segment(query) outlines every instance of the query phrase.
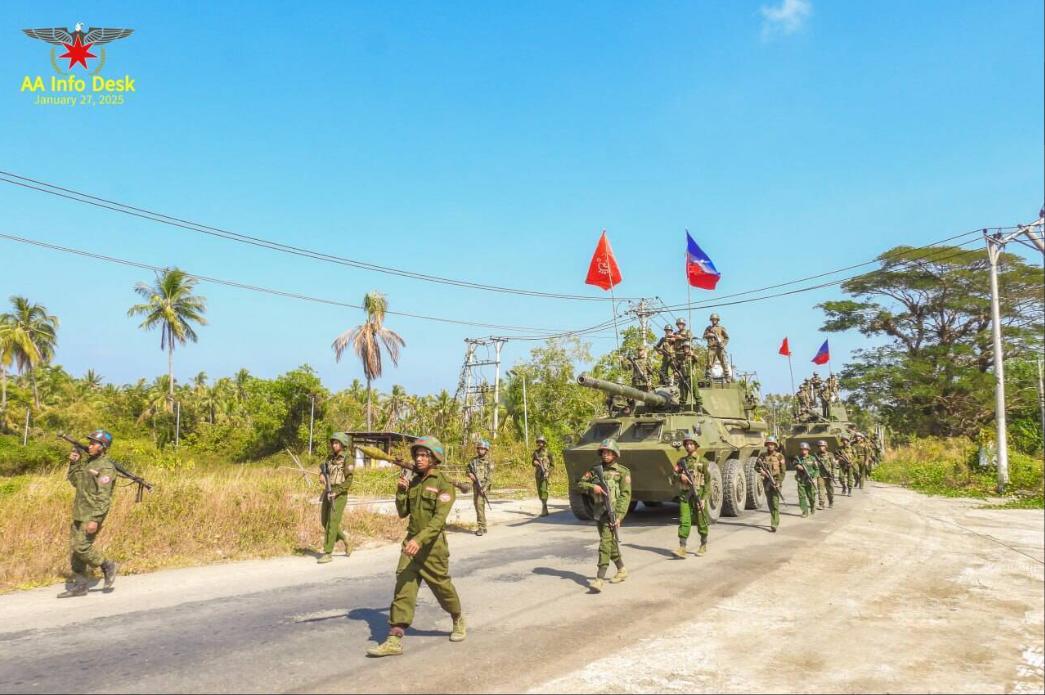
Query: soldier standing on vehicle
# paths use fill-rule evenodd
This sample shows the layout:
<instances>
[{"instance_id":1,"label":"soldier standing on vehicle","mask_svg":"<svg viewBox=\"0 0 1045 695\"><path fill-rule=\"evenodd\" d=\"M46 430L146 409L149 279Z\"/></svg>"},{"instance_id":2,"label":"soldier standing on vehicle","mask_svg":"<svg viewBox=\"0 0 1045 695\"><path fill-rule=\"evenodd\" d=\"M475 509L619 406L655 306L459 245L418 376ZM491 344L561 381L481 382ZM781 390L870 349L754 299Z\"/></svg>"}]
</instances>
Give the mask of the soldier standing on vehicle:
<instances>
[{"instance_id":1,"label":"soldier standing on vehicle","mask_svg":"<svg viewBox=\"0 0 1045 695\"><path fill-rule=\"evenodd\" d=\"M406 630L413 621L418 591L422 580L429 586L441 607L452 617L453 625L449 640L458 643L466 638L466 629L460 600L449 574L449 552L445 532L446 519L455 499L454 485L438 468L445 456L443 445L433 436L424 436L410 447L415 469L412 478L400 477L396 497L396 507L400 518L410 517L397 568L395 592L389 614L390 632L384 643L367 650L367 656L378 657L403 654L401 642Z\"/></svg>"},{"instance_id":2,"label":"soldier standing on vehicle","mask_svg":"<svg viewBox=\"0 0 1045 695\"><path fill-rule=\"evenodd\" d=\"M689 396L693 389L693 377L697 372L699 360L693 352L691 343L687 342L682 344L681 350L676 352L674 367L679 376L680 397L680 401L684 403L688 400Z\"/></svg>"},{"instance_id":3,"label":"soldier standing on vehicle","mask_svg":"<svg viewBox=\"0 0 1045 695\"><path fill-rule=\"evenodd\" d=\"M552 464L552 458L547 449L547 439L543 436L538 436L536 440L537 447L532 456L532 464L534 468L537 492L542 505L541 517L549 515L547 504L549 493L549 482Z\"/></svg>"},{"instance_id":4,"label":"soldier standing on vehicle","mask_svg":"<svg viewBox=\"0 0 1045 695\"><path fill-rule=\"evenodd\" d=\"M817 445L817 451L814 456L818 465L818 471L817 482L819 498L818 509L824 509L825 497L829 508L833 507L833 482L838 476L838 465L836 459L828 450L828 443L824 440L818 440Z\"/></svg>"},{"instance_id":5,"label":"soldier standing on vehicle","mask_svg":"<svg viewBox=\"0 0 1045 695\"><path fill-rule=\"evenodd\" d=\"M815 514L817 496L816 487L816 472L818 467L815 459L810 454L810 446L808 442L801 442L799 455L794 459L794 465L796 472L797 492L802 518Z\"/></svg>"},{"instance_id":6,"label":"soldier standing on vehicle","mask_svg":"<svg viewBox=\"0 0 1045 695\"><path fill-rule=\"evenodd\" d=\"M342 432L334 432L329 439L330 454L322 465L320 478L325 488L323 495L321 509L321 522L324 528L324 546L322 555L317 559L317 563L322 564L331 562L333 552L338 541L344 542L346 558L351 554L348 538L341 526L343 515L354 474L354 462L350 457L351 441L347 434Z\"/></svg>"},{"instance_id":7,"label":"soldier standing on vehicle","mask_svg":"<svg viewBox=\"0 0 1045 695\"><path fill-rule=\"evenodd\" d=\"M796 394L799 406L799 416L804 417L810 413L810 401L808 389L809 382L807 378L801 384Z\"/></svg>"},{"instance_id":8,"label":"soldier standing on vehicle","mask_svg":"<svg viewBox=\"0 0 1045 695\"><path fill-rule=\"evenodd\" d=\"M765 491L771 516L771 531L775 533L780 523L780 512L781 492L786 472L786 457L778 450L779 445L775 436L768 436L765 441L766 451L761 455L756 463L756 467L763 480L763 487Z\"/></svg>"},{"instance_id":9,"label":"soldier standing on vehicle","mask_svg":"<svg viewBox=\"0 0 1045 695\"><path fill-rule=\"evenodd\" d=\"M628 576L615 535L615 529L611 527L609 509L613 510L614 524L618 530L628 511L631 499L631 482L630 471L619 463L620 451L615 440L611 438L602 441L597 451L602 469L602 477L608 489L604 489L599 483L594 466L581 477L575 487L580 491L590 496L600 538L596 579L590 584L590 590L596 594L602 591L610 560L614 562L617 571L610 583L621 583Z\"/></svg>"},{"instance_id":10,"label":"soldier standing on vehicle","mask_svg":"<svg viewBox=\"0 0 1045 695\"><path fill-rule=\"evenodd\" d=\"M682 489L679 511L680 523L678 530L679 546L673 553L678 558L685 559L687 555L687 543L691 530L692 519L695 519L701 542L696 554L702 557L707 551L707 544L709 532L709 521L707 506L711 491L711 481L708 461L697 456L699 445L694 435L688 434L683 438L682 445L687 453L674 465L674 476ZM691 480L683 471L683 466L688 469L695 479Z\"/></svg>"},{"instance_id":11,"label":"soldier standing on vehicle","mask_svg":"<svg viewBox=\"0 0 1045 695\"><path fill-rule=\"evenodd\" d=\"M488 496L492 483L493 464L488 455L490 448L489 441L480 438L476 445L476 455L469 464L468 476L472 482L473 501L476 512L477 524L475 535L481 536L487 533L486 508L486 502L483 493Z\"/></svg>"},{"instance_id":12,"label":"soldier standing on vehicle","mask_svg":"<svg viewBox=\"0 0 1045 695\"><path fill-rule=\"evenodd\" d=\"M69 455L68 480L75 490L70 531L72 582L70 588L58 594L58 598L86 596L88 592L87 572L93 567L101 568L104 576L104 591L112 591L118 565L112 560L106 558L93 546L109 512L117 473L107 454L113 440L112 434L103 430L96 430L87 436L89 443L86 457L76 448Z\"/></svg>"},{"instance_id":13,"label":"soldier standing on vehicle","mask_svg":"<svg viewBox=\"0 0 1045 695\"><path fill-rule=\"evenodd\" d=\"M637 356L631 360L632 370L632 386L640 390L647 391L651 390L653 379L653 368L646 346L640 346L637 352Z\"/></svg>"},{"instance_id":14,"label":"soldier standing on vehicle","mask_svg":"<svg viewBox=\"0 0 1045 695\"><path fill-rule=\"evenodd\" d=\"M663 337L655 344L654 350L661 354L660 380L662 386L670 386L674 385L674 379L672 365L674 358L674 349L675 343L673 331L671 325L665 325Z\"/></svg>"},{"instance_id":15,"label":"soldier standing on vehicle","mask_svg":"<svg viewBox=\"0 0 1045 695\"><path fill-rule=\"evenodd\" d=\"M840 473L839 478L842 494L846 496L851 496L852 489L854 478L852 459L853 454L850 448L848 436L840 436L840 442L835 456L838 461Z\"/></svg>"},{"instance_id":16,"label":"soldier standing on vehicle","mask_svg":"<svg viewBox=\"0 0 1045 695\"><path fill-rule=\"evenodd\" d=\"M719 324L720 318L716 312L710 315L710 323L703 332L703 337L707 342L709 373L713 364L717 363L721 365L723 372L728 381L732 379L731 371L726 353L726 348L729 341L729 335L725 328Z\"/></svg>"},{"instance_id":17,"label":"soldier standing on vehicle","mask_svg":"<svg viewBox=\"0 0 1045 695\"><path fill-rule=\"evenodd\" d=\"M686 321L682 318L676 319L676 329L674 334L675 346L677 350L688 344L692 346L693 337L692 333L687 327Z\"/></svg>"}]
</instances>

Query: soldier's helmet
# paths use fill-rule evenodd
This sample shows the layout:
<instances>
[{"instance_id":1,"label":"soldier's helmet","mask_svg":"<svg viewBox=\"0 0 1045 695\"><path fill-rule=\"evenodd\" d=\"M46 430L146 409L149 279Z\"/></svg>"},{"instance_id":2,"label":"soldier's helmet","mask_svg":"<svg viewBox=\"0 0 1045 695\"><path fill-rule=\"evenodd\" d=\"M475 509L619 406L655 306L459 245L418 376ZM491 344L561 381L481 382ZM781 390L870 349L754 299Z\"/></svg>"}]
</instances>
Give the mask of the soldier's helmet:
<instances>
[{"instance_id":1,"label":"soldier's helmet","mask_svg":"<svg viewBox=\"0 0 1045 695\"><path fill-rule=\"evenodd\" d=\"M840 436L840 441L847 442L851 439L846 435L844 434Z\"/></svg>"},{"instance_id":2,"label":"soldier's helmet","mask_svg":"<svg viewBox=\"0 0 1045 695\"><path fill-rule=\"evenodd\" d=\"M680 318L676 320L676 325L680 326L684 326L686 325L686 321L684 319Z\"/></svg>"},{"instance_id":3,"label":"soldier's helmet","mask_svg":"<svg viewBox=\"0 0 1045 695\"><path fill-rule=\"evenodd\" d=\"M410 446L411 455L414 455L418 448L423 448L429 451L437 463L443 463L445 456L445 450L443 444L435 436L427 435L419 438Z\"/></svg>"},{"instance_id":4,"label":"soldier's helmet","mask_svg":"<svg viewBox=\"0 0 1045 695\"><path fill-rule=\"evenodd\" d=\"M710 316L710 320L713 321L717 321L721 319L717 313L712 313Z\"/></svg>"},{"instance_id":5,"label":"soldier's helmet","mask_svg":"<svg viewBox=\"0 0 1045 695\"><path fill-rule=\"evenodd\" d=\"M799 446L800 450L807 450L807 452L810 448L810 444L808 442L802 441Z\"/></svg>"},{"instance_id":6,"label":"soldier's helmet","mask_svg":"<svg viewBox=\"0 0 1045 695\"><path fill-rule=\"evenodd\" d=\"M484 439L481 439L476 442L476 449L484 449L489 450L491 447L488 441Z\"/></svg>"},{"instance_id":7,"label":"soldier's helmet","mask_svg":"<svg viewBox=\"0 0 1045 695\"><path fill-rule=\"evenodd\" d=\"M823 446L824 447L828 447L828 443L824 440L818 440L817 442L817 446L819 447Z\"/></svg>"},{"instance_id":8,"label":"soldier's helmet","mask_svg":"<svg viewBox=\"0 0 1045 695\"><path fill-rule=\"evenodd\" d=\"M768 435L765 440L765 444L772 444L779 445L778 441L776 437L772 435Z\"/></svg>"},{"instance_id":9,"label":"soldier's helmet","mask_svg":"<svg viewBox=\"0 0 1045 695\"><path fill-rule=\"evenodd\" d=\"M859 432L855 432L854 437L857 439L863 439L864 437L863 433Z\"/></svg>"},{"instance_id":10,"label":"soldier's helmet","mask_svg":"<svg viewBox=\"0 0 1045 695\"><path fill-rule=\"evenodd\" d=\"M352 442L346 432L333 432L330 437L330 441L336 441L342 444L345 449L349 448Z\"/></svg>"},{"instance_id":11,"label":"soldier's helmet","mask_svg":"<svg viewBox=\"0 0 1045 695\"><path fill-rule=\"evenodd\" d=\"M608 450L614 453L618 459L620 456L620 451L615 439L611 438L603 439L596 451L600 453L604 450Z\"/></svg>"},{"instance_id":12,"label":"soldier's helmet","mask_svg":"<svg viewBox=\"0 0 1045 695\"><path fill-rule=\"evenodd\" d=\"M699 442L696 435L692 433L688 433L683 436L682 441L683 445L686 441L690 441L699 446Z\"/></svg>"},{"instance_id":13,"label":"soldier's helmet","mask_svg":"<svg viewBox=\"0 0 1045 695\"><path fill-rule=\"evenodd\" d=\"M101 444L104 448L108 449L111 445L113 441L113 435L107 431L99 429L87 435L88 440Z\"/></svg>"},{"instance_id":14,"label":"soldier's helmet","mask_svg":"<svg viewBox=\"0 0 1045 695\"><path fill-rule=\"evenodd\" d=\"M664 330L665 332L669 332L673 331L673 329L671 325L669 324L664 326Z\"/></svg>"},{"instance_id":15,"label":"soldier's helmet","mask_svg":"<svg viewBox=\"0 0 1045 695\"><path fill-rule=\"evenodd\" d=\"M546 438L542 435L536 438L536 442L539 443L547 443L547 442Z\"/></svg>"}]
</instances>

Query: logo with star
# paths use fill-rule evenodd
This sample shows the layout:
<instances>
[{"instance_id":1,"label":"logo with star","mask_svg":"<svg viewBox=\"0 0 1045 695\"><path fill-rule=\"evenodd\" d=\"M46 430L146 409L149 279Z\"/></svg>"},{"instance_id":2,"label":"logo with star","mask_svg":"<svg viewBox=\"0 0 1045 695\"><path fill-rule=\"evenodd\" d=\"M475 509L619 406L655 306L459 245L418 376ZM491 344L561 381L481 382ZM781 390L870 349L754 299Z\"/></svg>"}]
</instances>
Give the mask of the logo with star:
<instances>
[{"instance_id":1,"label":"logo with star","mask_svg":"<svg viewBox=\"0 0 1045 695\"><path fill-rule=\"evenodd\" d=\"M64 74L57 60L69 60L65 70L70 73L74 67L79 66L86 70L90 69L88 59L99 59L92 74L97 74L105 63L106 51L104 45L127 37L133 33L133 29L119 28L104 28L92 27L84 32L83 23L78 22L72 30L59 27L49 28L23 29L23 33L32 38L52 44L51 55L51 63L57 73ZM63 47L66 51L58 56L58 47ZM92 47L100 47L97 54L91 52Z\"/></svg>"}]
</instances>

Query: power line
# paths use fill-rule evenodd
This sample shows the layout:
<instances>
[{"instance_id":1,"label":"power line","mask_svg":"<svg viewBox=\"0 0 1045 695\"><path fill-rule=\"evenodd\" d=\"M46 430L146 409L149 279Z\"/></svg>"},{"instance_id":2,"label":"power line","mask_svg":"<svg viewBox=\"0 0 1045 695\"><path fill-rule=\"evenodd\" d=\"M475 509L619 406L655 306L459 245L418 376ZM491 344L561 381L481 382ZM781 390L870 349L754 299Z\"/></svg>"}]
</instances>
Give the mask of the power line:
<instances>
[{"instance_id":1,"label":"power line","mask_svg":"<svg viewBox=\"0 0 1045 695\"><path fill-rule=\"evenodd\" d=\"M0 170L0 181L73 201L186 230L270 250L356 268L433 283L485 291L551 299L605 302L611 299L605 297L557 293L506 287L444 277L361 261L253 236L199 223L107 199L5 171Z\"/></svg>"}]
</instances>

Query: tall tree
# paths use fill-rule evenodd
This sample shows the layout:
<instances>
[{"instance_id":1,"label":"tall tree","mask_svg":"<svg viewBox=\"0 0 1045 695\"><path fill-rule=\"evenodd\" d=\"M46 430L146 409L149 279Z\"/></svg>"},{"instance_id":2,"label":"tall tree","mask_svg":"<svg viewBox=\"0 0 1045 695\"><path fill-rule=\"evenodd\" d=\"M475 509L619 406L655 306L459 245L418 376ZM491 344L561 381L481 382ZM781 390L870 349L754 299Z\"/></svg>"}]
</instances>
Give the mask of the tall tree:
<instances>
[{"instance_id":1,"label":"tall tree","mask_svg":"<svg viewBox=\"0 0 1045 695\"><path fill-rule=\"evenodd\" d=\"M147 331L159 327L161 331L161 348L168 352L168 398L173 401L174 393L173 356L176 344L184 345L188 341L197 342L198 338L192 324L206 325L207 321L203 316L206 311L206 301L204 297L193 295L197 280L176 267L157 274L154 284L138 283L135 290L147 303L133 305L128 311L128 317L140 315L145 317L139 327Z\"/></svg>"},{"instance_id":2,"label":"tall tree","mask_svg":"<svg viewBox=\"0 0 1045 695\"><path fill-rule=\"evenodd\" d=\"M12 366L14 357L10 329L12 325L8 318L7 313L0 315L0 411L5 411L7 403L7 370Z\"/></svg>"},{"instance_id":3,"label":"tall tree","mask_svg":"<svg viewBox=\"0 0 1045 695\"><path fill-rule=\"evenodd\" d=\"M991 333L989 267L985 252L951 247L915 248L899 246L879 256L880 268L846 281L841 288L855 299L832 301L819 305L828 316L822 330L835 332L855 329L879 344L856 352L854 360L842 371L842 385L860 407L878 411L896 431L918 435L973 435L993 417L993 357ZM1042 272L1011 254L1003 254L1000 274L1002 327L1005 357L1036 354L1042 348Z\"/></svg>"},{"instance_id":4,"label":"tall tree","mask_svg":"<svg viewBox=\"0 0 1045 695\"><path fill-rule=\"evenodd\" d=\"M38 366L48 363L53 357L56 344L59 319L53 315L49 315L43 305L31 303L27 298L19 296L10 296L12 311L0 315L0 367L4 364L6 358L8 364L13 362L20 374L28 374L32 385L35 405L39 409L40 401L35 372ZM4 397L6 403L6 372L5 370Z\"/></svg>"},{"instance_id":5,"label":"tall tree","mask_svg":"<svg viewBox=\"0 0 1045 695\"><path fill-rule=\"evenodd\" d=\"M365 322L340 334L332 343L336 359L339 363L345 350L351 345L361 361L367 384L367 400L366 417L368 430L372 429L372 381L382 376L382 344L394 366L398 366L399 350L406 345L404 339L393 331L384 327L383 323L388 306L387 297L376 291L371 291L364 296L363 305L366 316Z\"/></svg>"}]
</instances>

